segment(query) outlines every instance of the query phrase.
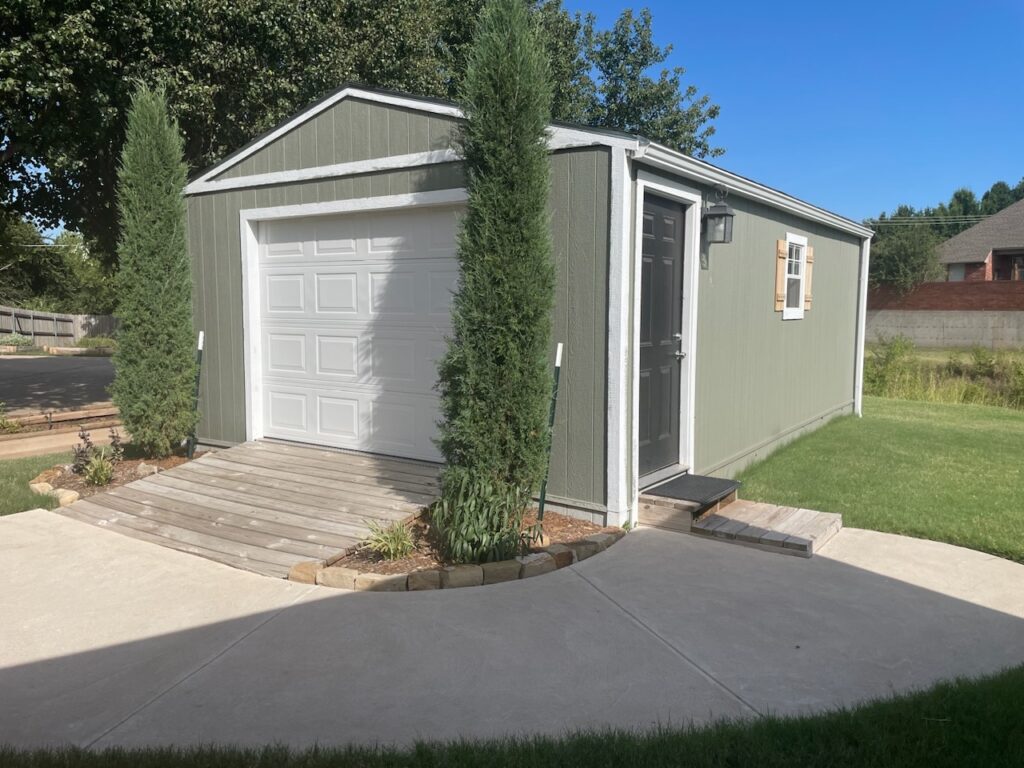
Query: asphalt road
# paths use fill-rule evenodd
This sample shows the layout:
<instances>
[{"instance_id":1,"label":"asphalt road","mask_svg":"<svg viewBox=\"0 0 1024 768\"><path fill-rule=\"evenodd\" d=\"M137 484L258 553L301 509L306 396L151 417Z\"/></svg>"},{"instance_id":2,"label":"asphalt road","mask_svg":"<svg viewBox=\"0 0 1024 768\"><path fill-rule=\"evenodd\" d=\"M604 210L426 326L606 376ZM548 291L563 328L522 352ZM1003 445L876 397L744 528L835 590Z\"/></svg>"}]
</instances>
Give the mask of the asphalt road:
<instances>
[{"instance_id":1,"label":"asphalt road","mask_svg":"<svg viewBox=\"0 0 1024 768\"><path fill-rule=\"evenodd\" d=\"M110 399L108 388L114 376L111 358L105 357L0 356L0 402L5 403L8 414L23 410L71 409Z\"/></svg>"}]
</instances>

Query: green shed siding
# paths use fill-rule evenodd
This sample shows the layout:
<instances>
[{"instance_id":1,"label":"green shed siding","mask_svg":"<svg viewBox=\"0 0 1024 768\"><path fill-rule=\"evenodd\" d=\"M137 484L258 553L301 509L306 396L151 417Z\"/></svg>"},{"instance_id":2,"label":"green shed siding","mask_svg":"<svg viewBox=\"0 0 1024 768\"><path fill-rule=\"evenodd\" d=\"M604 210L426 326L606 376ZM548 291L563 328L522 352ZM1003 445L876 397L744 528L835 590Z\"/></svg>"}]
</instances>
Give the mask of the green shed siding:
<instances>
[{"instance_id":1,"label":"green shed siding","mask_svg":"<svg viewBox=\"0 0 1024 768\"><path fill-rule=\"evenodd\" d=\"M704 246L707 262L699 276L697 333L695 471L730 476L787 440L833 416L853 411L860 239L745 199L728 199L735 211L733 243ZM781 312L774 311L776 243L789 232L806 236L815 253L812 280L813 303L802 319L783 321Z\"/></svg>"},{"instance_id":2,"label":"green shed siding","mask_svg":"<svg viewBox=\"0 0 1024 768\"><path fill-rule=\"evenodd\" d=\"M602 509L605 502L605 450L607 294L610 153L607 148L563 150L552 155L551 213L557 276L554 340L566 343L566 356L554 442L549 492L553 500ZM245 441L245 381L244 377L241 254L239 218L240 210L458 188L465 185L459 162L410 169L247 189L197 194L188 198L189 239L194 281L196 329L206 330L207 343L202 373L199 436L208 443L227 444ZM449 147L455 121L346 99L218 176L223 178ZM303 131L302 140L288 138ZM333 139L326 126L334 126Z\"/></svg>"},{"instance_id":3,"label":"green shed siding","mask_svg":"<svg viewBox=\"0 0 1024 768\"><path fill-rule=\"evenodd\" d=\"M398 107L375 104L353 98L345 99L280 137L239 163L213 178L218 180L408 154L450 148L453 142L455 123L449 118L424 114Z\"/></svg>"}]
</instances>

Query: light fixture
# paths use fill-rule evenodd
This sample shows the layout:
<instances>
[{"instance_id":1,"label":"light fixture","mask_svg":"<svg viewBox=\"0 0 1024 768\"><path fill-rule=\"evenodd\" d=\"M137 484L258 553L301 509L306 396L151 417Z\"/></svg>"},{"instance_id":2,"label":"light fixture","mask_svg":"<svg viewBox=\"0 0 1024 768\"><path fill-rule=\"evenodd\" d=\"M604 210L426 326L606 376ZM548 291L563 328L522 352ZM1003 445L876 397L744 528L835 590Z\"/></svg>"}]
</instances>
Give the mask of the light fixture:
<instances>
[{"instance_id":1,"label":"light fixture","mask_svg":"<svg viewBox=\"0 0 1024 768\"><path fill-rule=\"evenodd\" d=\"M724 202L729 190L723 185L717 185L715 190L717 199L715 203L704 210L703 217L705 236L707 244L720 243L730 243L732 239L734 210Z\"/></svg>"}]
</instances>

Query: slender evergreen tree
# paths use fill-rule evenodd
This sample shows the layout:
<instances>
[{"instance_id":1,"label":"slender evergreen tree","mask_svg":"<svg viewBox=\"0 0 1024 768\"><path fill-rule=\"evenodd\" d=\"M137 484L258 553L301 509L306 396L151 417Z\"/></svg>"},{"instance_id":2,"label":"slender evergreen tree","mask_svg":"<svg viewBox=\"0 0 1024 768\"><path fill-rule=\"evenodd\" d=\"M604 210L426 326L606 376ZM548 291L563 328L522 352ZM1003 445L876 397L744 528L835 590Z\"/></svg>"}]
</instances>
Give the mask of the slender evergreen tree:
<instances>
[{"instance_id":1,"label":"slender evergreen tree","mask_svg":"<svg viewBox=\"0 0 1024 768\"><path fill-rule=\"evenodd\" d=\"M163 88L152 89L141 84L134 94L128 116L126 138L122 152L117 191L121 230L118 248L121 267L118 306L119 327L112 395L133 443L150 456L167 456L190 432L196 421L192 406L192 390L195 371L190 272L185 229L185 207L182 193L186 178L182 140L175 122L170 119Z\"/></svg>"},{"instance_id":2,"label":"slender evergreen tree","mask_svg":"<svg viewBox=\"0 0 1024 768\"><path fill-rule=\"evenodd\" d=\"M547 443L547 415L551 384L549 365L554 278L548 213L549 165L546 136L550 116L552 89L543 45L524 0L492 0L483 10L460 96L466 119L460 136L469 200L458 243L461 280L453 302L453 333L439 371L443 416L440 445L447 464L441 493L451 513L475 487L525 503L543 478ZM492 515L485 505L466 529L487 536L494 525L510 527L509 533L518 537L517 522L504 514Z\"/></svg>"}]
</instances>

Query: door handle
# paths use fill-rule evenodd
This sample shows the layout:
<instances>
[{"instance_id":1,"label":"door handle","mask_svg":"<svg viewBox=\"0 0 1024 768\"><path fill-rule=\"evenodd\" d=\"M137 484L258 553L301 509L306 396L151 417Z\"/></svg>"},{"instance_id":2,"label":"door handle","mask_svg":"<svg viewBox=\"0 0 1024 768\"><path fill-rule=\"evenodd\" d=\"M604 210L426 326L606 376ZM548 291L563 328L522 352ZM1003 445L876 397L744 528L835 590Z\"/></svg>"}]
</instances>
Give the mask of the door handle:
<instances>
[{"instance_id":1,"label":"door handle","mask_svg":"<svg viewBox=\"0 0 1024 768\"><path fill-rule=\"evenodd\" d=\"M673 353L677 360L681 360L685 358L687 355L687 353L682 351L677 351Z\"/></svg>"}]
</instances>

